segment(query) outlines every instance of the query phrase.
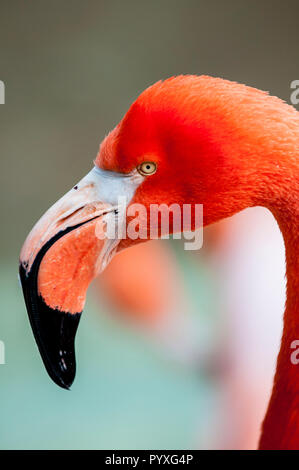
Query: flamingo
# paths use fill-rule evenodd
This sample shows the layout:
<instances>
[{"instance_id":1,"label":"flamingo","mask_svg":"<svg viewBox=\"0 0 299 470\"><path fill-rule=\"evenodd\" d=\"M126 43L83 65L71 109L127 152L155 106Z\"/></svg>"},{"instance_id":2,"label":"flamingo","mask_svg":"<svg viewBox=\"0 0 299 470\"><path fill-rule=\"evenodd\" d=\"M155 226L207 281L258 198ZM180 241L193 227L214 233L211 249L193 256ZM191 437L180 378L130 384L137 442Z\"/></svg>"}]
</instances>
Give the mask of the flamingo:
<instances>
[{"instance_id":1,"label":"flamingo","mask_svg":"<svg viewBox=\"0 0 299 470\"><path fill-rule=\"evenodd\" d=\"M117 226L129 224L130 218L119 220L119 197L125 200L128 212L132 204L140 204L149 211L151 204L195 204L201 203L204 207L203 222L205 226L235 214L248 207L263 206L270 210L276 219L284 238L286 258L287 292L281 347L278 355L272 393L262 428L259 449L299 449L299 392L298 369L291 359L292 345L299 335L298 312L299 303L298 256L299 177L299 115L296 110L278 98L251 87L219 78L204 76L178 76L156 83L141 93L121 121L102 142L94 167L83 179L45 213L27 237L20 254L20 277L30 322L45 366L51 378L61 387L69 388L75 377L74 340L89 283L108 263L115 253L134 244L137 240L117 236L113 239L104 237L107 220L113 220ZM146 216L139 222L145 231L150 231ZM193 213L191 228L196 229L196 221Z\"/></svg>"}]
</instances>

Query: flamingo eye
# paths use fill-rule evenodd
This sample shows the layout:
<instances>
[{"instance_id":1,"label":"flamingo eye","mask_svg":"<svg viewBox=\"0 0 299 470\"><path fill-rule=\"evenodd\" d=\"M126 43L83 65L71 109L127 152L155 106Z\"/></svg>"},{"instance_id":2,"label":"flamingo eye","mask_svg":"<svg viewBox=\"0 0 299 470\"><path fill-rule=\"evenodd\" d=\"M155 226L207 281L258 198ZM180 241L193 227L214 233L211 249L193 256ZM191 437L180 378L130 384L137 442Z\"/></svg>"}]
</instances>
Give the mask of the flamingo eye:
<instances>
[{"instance_id":1,"label":"flamingo eye","mask_svg":"<svg viewBox=\"0 0 299 470\"><path fill-rule=\"evenodd\" d=\"M155 162L142 162L137 168L138 171L141 175L146 176L151 175L155 173L157 169L157 166Z\"/></svg>"}]
</instances>

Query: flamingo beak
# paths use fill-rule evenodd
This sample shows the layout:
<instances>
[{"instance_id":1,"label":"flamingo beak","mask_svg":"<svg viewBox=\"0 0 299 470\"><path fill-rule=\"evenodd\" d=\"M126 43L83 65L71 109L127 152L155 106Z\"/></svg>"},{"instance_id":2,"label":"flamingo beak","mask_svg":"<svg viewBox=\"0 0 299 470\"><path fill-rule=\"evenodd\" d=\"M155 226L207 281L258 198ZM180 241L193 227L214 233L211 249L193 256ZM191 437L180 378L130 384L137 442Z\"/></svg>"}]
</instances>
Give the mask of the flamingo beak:
<instances>
[{"instance_id":1,"label":"flamingo beak","mask_svg":"<svg viewBox=\"0 0 299 470\"><path fill-rule=\"evenodd\" d=\"M20 256L20 278L30 323L44 364L49 375L58 386L68 389L73 382L76 372L75 349L74 345L76 332L84 305L88 286L92 280L106 265L116 251L119 239L107 238L105 229L109 220L113 219L118 234L117 226L120 222L118 200L121 195L128 203L136 188L136 181L126 175L102 170L96 167L47 211L32 229L24 243Z\"/></svg>"}]
</instances>

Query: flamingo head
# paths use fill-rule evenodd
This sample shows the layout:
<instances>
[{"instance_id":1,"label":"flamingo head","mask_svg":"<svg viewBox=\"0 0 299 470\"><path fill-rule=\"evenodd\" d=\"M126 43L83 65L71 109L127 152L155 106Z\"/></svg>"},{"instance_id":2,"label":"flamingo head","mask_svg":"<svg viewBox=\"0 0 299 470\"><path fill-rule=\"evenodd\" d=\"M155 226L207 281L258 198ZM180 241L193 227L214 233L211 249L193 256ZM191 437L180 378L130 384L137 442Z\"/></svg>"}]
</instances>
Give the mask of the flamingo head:
<instances>
[{"instance_id":1,"label":"flamingo head","mask_svg":"<svg viewBox=\"0 0 299 470\"><path fill-rule=\"evenodd\" d=\"M256 151L257 145L262 149L263 145L257 126L259 103L268 103L266 94L239 84L209 77L181 76L157 83L143 92L131 107L120 123L103 141L93 169L42 216L29 234L23 246L20 257L20 276L29 317L36 341L46 368L51 378L61 387L69 388L75 378L75 362L74 341L88 286L93 278L101 271L117 251L135 243L140 239L123 236L132 220L136 207L146 209L137 221L143 241L150 237L150 207L154 204L169 206L176 203L182 209L184 204L203 204L203 222L207 224L221 219L257 202L262 189L258 184L259 157ZM192 214L189 228L193 230L197 228L195 219ZM108 226L114 226L114 236L107 236ZM169 233L174 232L174 221L170 220ZM126 209L124 218L120 215L122 207Z\"/></svg>"}]
</instances>

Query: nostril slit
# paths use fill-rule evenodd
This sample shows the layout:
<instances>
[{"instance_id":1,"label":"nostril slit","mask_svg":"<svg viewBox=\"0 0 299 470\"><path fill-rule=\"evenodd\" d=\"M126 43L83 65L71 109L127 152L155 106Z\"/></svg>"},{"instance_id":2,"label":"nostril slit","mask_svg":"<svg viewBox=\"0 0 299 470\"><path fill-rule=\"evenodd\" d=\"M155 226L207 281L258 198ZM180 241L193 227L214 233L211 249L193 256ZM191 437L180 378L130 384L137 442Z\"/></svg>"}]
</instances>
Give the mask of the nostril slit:
<instances>
[{"instance_id":1,"label":"nostril slit","mask_svg":"<svg viewBox=\"0 0 299 470\"><path fill-rule=\"evenodd\" d=\"M70 214L63 218L58 221L57 225L60 226L62 224L68 219L72 217L77 213L82 210L84 206L80 207L76 210Z\"/></svg>"},{"instance_id":2,"label":"nostril slit","mask_svg":"<svg viewBox=\"0 0 299 470\"><path fill-rule=\"evenodd\" d=\"M77 190L78 188L77 184L74 188L74 190Z\"/></svg>"}]
</instances>

